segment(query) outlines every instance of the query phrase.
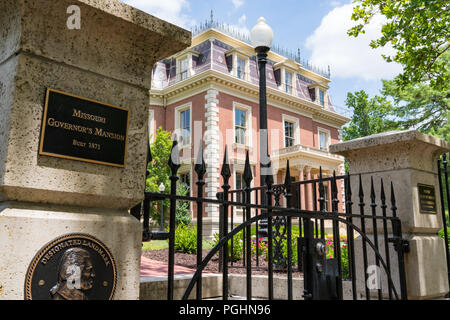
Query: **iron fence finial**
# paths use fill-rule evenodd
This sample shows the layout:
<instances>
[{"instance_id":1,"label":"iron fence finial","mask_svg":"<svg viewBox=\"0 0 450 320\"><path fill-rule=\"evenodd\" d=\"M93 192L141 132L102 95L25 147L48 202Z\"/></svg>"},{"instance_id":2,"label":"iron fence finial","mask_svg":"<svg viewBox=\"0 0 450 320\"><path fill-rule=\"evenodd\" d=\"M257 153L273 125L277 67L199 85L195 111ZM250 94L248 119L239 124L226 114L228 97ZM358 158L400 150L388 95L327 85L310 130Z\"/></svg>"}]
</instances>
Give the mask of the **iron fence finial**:
<instances>
[{"instance_id":1,"label":"iron fence finial","mask_svg":"<svg viewBox=\"0 0 450 320\"><path fill-rule=\"evenodd\" d=\"M204 175L206 172L206 167L204 159L202 141L200 141L200 144L196 161L196 164L194 170L196 171L199 180L203 180Z\"/></svg>"},{"instance_id":2,"label":"iron fence finial","mask_svg":"<svg viewBox=\"0 0 450 320\"><path fill-rule=\"evenodd\" d=\"M225 147L223 163L221 171L221 174L225 181L227 185L228 183L228 181L231 176L231 172L229 164L228 153L228 148L226 144Z\"/></svg>"},{"instance_id":3,"label":"iron fence finial","mask_svg":"<svg viewBox=\"0 0 450 320\"><path fill-rule=\"evenodd\" d=\"M364 201L364 193L362 183L362 178L360 173L359 176L359 194L360 202L363 203Z\"/></svg>"},{"instance_id":4,"label":"iron fence finial","mask_svg":"<svg viewBox=\"0 0 450 320\"><path fill-rule=\"evenodd\" d=\"M250 184L253 179L252 171L250 166L249 157L249 152L247 149L246 156L245 165L243 177L246 184L246 187L249 188L250 186Z\"/></svg>"},{"instance_id":5,"label":"iron fence finial","mask_svg":"<svg viewBox=\"0 0 450 320\"><path fill-rule=\"evenodd\" d=\"M383 178L381 178L381 187L380 198L382 202L382 204L385 204L386 197L385 194L384 185Z\"/></svg>"},{"instance_id":6,"label":"iron fence finial","mask_svg":"<svg viewBox=\"0 0 450 320\"><path fill-rule=\"evenodd\" d=\"M171 170L173 176L176 176L177 172L181 165L180 166L180 161L178 149L178 144L176 134L175 136L172 147L171 152L169 159L168 164Z\"/></svg>"},{"instance_id":7,"label":"iron fence finial","mask_svg":"<svg viewBox=\"0 0 450 320\"><path fill-rule=\"evenodd\" d=\"M372 203L376 203L375 202L376 197L374 187L373 178L371 175L371 187L370 196Z\"/></svg>"}]
</instances>

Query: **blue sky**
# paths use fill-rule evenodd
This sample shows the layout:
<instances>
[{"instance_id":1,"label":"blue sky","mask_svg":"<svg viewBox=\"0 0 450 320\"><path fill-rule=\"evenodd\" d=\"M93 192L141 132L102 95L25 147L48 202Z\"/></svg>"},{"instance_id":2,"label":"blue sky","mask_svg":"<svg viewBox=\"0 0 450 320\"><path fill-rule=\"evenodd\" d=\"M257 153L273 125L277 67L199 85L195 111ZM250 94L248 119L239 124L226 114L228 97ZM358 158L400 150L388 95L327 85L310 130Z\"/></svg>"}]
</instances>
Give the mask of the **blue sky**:
<instances>
[{"instance_id":1,"label":"blue sky","mask_svg":"<svg viewBox=\"0 0 450 320\"><path fill-rule=\"evenodd\" d=\"M120 0L126 3L175 24L188 29L210 18L211 10L214 14L214 20L232 25L244 32L249 32L260 16L264 16L274 32L274 43L295 53L300 48L302 57L325 69L330 65L332 81L329 92L335 105L345 107L345 100L347 93L363 89L372 96L379 93L381 86L381 79L391 79L401 71L401 66L385 62L381 57L381 53L388 54L393 52L390 48L373 50L369 46L370 40L379 37L381 25L383 21L382 17L376 17L364 36L356 38L347 37L346 31L355 23L350 20L353 5L351 0L243 0Z\"/></svg>"}]
</instances>

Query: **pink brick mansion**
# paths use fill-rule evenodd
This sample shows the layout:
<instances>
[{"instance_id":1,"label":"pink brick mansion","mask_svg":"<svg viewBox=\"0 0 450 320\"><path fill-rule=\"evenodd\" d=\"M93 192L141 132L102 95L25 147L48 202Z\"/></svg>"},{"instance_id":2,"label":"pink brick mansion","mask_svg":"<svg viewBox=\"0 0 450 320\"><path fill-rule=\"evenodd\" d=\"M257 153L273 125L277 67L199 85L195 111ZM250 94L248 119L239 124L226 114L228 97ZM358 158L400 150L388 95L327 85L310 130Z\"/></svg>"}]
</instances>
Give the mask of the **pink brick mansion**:
<instances>
[{"instance_id":1,"label":"pink brick mansion","mask_svg":"<svg viewBox=\"0 0 450 320\"><path fill-rule=\"evenodd\" d=\"M195 186L196 176L193 166L201 140L207 167L205 193L208 197L215 198L223 183L220 172L225 146L227 144L232 176L230 180L231 189L242 189L244 181L242 177L246 152L249 152L253 176L252 186L259 186L259 137L258 130L259 108L259 78L255 52L248 39L226 26L213 22L209 22L193 31L192 47L156 63L154 69L150 102L149 123L151 139L155 137L158 127L176 133L180 144L181 167L179 173L181 181L191 186ZM351 119L336 112L328 93L330 81L329 72L319 71L291 56L273 48L268 54L267 75L267 85L269 149L273 170L275 183L283 183L286 170L286 159L290 160L290 172L293 181L309 180L318 176L320 166L324 175L342 174L344 169L344 159L328 152L328 146L341 141L341 127ZM208 205L205 210L204 218L205 232L211 234L218 231L219 209L214 205ZM305 188L301 188L302 208L309 210L313 209L313 191L310 184ZM326 200L330 207L330 188L326 187ZM196 196L196 188L190 188L191 195Z\"/></svg>"}]
</instances>

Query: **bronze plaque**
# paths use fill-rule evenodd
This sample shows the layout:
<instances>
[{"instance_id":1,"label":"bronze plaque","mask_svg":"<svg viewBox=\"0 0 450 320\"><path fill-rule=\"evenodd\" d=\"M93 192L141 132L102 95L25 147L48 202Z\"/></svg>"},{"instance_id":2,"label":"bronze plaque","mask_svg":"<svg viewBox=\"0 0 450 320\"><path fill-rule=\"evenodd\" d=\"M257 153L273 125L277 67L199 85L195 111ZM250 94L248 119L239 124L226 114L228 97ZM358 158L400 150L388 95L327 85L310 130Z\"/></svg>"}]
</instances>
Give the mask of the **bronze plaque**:
<instances>
[{"instance_id":1,"label":"bronze plaque","mask_svg":"<svg viewBox=\"0 0 450 320\"><path fill-rule=\"evenodd\" d=\"M117 279L117 274L115 262L110 252L106 246L94 237L84 234L70 234L55 239L42 248L35 256L28 269L25 281L25 300L111 300L114 295Z\"/></svg>"},{"instance_id":2,"label":"bronze plaque","mask_svg":"<svg viewBox=\"0 0 450 320\"><path fill-rule=\"evenodd\" d=\"M418 191L419 201L420 211L421 213L430 214L436 214L437 212L436 197L435 190L434 186L430 185L418 184Z\"/></svg>"},{"instance_id":3,"label":"bronze plaque","mask_svg":"<svg viewBox=\"0 0 450 320\"><path fill-rule=\"evenodd\" d=\"M115 106L52 89L47 89L41 132L39 151L40 155L76 160L118 167L125 167L126 160L127 140L129 117L129 111L124 108Z\"/></svg>"}]
</instances>

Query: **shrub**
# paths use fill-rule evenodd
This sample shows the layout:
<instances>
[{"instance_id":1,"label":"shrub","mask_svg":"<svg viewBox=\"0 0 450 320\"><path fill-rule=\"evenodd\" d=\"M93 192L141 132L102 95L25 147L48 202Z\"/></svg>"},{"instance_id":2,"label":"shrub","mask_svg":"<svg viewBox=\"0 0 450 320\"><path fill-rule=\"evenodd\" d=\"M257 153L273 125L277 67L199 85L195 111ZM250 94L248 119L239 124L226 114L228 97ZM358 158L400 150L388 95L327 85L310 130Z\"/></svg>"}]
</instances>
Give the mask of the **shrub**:
<instances>
[{"instance_id":1,"label":"shrub","mask_svg":"<svg viewBox=\"0 0 450 320\"><path fill-rule=\"evenodd\" d=\"M191 254L196 253L197 249L197 228L188 226L189 225L180 224L175 230L175 249L184 253Z\"/></svg>"},{"instance_id":2,"label":"shrub","mask_svg":"<svg viewBox=\"0 0 450 320\"><path fill-rule=\"evenodd\" d=\"M228 240L228 259L232 261L237 261L241 259L243 255L243 242L242 240L243 234L242 230L235 235L232 239ZM220 239L218 233L214 234L213 246L217 245ZM231 241L233 241L233 251L231 251Z\"/></svg>"},{"instance_id":3,"label":"shrub","mask_svg":"<svg viewBox=\"0 0 450 320\"><path fill-rule=\"evenodd\" d=\"M448 241L449 251L450 253L450 227L447 227L447 233L449 236ZM444 229L441 229L438 234L439 234L440 237L445 240Z\"/></svg>"},{"instance_id":4,"label":"shrub","mask_svg":"<svg viewBox=\"0 0 450 320\"><path fill-rule=\"evenodd\" d=\"M341 264L342 276L344 280L346 280L350 279L349 266L348 251L348 247L346 243L344 243L341 248Z\"/></svg>"},{"instance_id":5,"label":"shrub","mask_svg":"<svg viewBox=\"0 0 450 320\"><path fill-rule=\"evenodd\" d=\"M190 203L187 201L177 201L176 208L175 221L176 219L176 225L188 225L191 223L192 219L190 211ZM183 196L187 195L189 191L189 187L182 183L177 185L177 194Z\"/></svg>"}]
</instances>

